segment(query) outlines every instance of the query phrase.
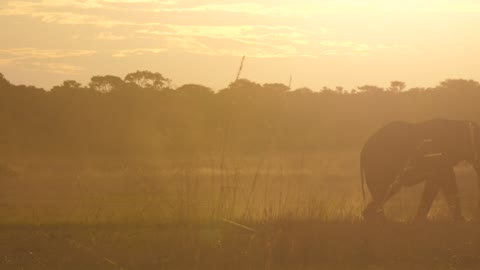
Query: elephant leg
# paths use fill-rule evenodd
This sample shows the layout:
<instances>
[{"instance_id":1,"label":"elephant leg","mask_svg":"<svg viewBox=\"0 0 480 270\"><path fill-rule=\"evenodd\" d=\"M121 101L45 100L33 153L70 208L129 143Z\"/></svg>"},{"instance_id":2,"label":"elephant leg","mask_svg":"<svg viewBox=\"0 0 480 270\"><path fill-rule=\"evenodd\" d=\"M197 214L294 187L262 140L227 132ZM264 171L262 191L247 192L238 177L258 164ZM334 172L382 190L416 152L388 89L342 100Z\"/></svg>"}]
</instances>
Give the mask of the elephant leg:
<instances>
[{"instance_id":1,"label":"elephant leg","mask_svg":"<svg viewBox=\"0 0 480 270\"><path fill-rule=\"evenodd\" d=\"M363 217L368 220L384 220L385 216L383 207L388 200L400 191L401 186L399 183L395 182L389 186L382 181L378 181L380 182L376 182L376 185L371 185L369 188L371 192L373 200L374 201L370 202L362 213Z\"/></svg>"},{"instance_id":2,"label":"elephant leg","mask_svg":"<svg viewBox=\"0 0 480 270\"><path fill-rule=\"evenodd\" d=\"M385 218L383 207L384 206L375 201L371 201L373 202L370 202L364 210L363 209L362 215L365 220L384 220Z\"/></svg>"},{"instance_id":3,"label":"elephant leg","mask_svg":"<svg viewBox=\"0 0 480 270\"><path fill-rule=\"evenodd\" d=\"M458 194L458 188L455 175L452 167L451 169L445 171L442 175L441 180L441 187L448 205L450 211L455 221L463 221L465 220L461 212L460 202Z\"/></svg>"},{"instance_id":4,"label":"elephant leg","mask_svg":"<svg viewBox=\"0 0 480 270\"><path fill-rule=\"evenodd\" d=\"M401 181L400 179L396 179L388 188L386 192L385 193L384 197L381 202L382 205L386 204L385 203L399 192L403 186Z\"/></svg>"},{"instance_id":5,"label":"elephant leg","mask_svg":"<svg viewBox=\"0 0 480 270\"><path fill-rule=\"evenodd\" d=\"M383 205L380 203L383 196L386 190L386 186L383 180L384 179L383 175L369 175L366 178L366 182L367 186L372 198L372 200L365 208L362 213L363 218L368 221L375 221L382 220L385 218L383 209Z\"/></svg>"},{"instance_id":6,"label":"elephant leg","mask_svg":"<svg viewBox=\"0 0 480 270\"><path fill-rule=\"evenodd\" d=\"M435 179L430 178L426 180L425 187L422 195L417 213L415 220L420 221L426 220L427 216L432 204L434 199L438 193L440 188L439 184Z\"/></svg>"}]
</instances>

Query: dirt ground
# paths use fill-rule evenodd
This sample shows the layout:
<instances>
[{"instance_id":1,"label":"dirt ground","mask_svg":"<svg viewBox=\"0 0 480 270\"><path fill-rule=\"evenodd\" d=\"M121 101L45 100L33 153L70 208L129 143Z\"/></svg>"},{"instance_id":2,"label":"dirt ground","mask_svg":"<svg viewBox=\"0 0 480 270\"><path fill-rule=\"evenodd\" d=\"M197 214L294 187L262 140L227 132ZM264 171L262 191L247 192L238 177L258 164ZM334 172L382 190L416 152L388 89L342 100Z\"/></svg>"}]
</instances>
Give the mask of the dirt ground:
<instances>
[{"instance_id":1,"label":"dirt ground","mask_svg":"<svg viewBox=\"0 0 480 270\"><path fill-rule=\"evenodd\" d=\"M9 225L0 227L0 269L408 269L478 269L480 265L480 224L472 223L459 224L447 223L415 224L395 223L379 225L362 223L329 223L310 221L284 222L268 224L247 224L253 231L226 222L207 224L121 225L50 225L32 226Z\"/></svg>"}]
</instances>

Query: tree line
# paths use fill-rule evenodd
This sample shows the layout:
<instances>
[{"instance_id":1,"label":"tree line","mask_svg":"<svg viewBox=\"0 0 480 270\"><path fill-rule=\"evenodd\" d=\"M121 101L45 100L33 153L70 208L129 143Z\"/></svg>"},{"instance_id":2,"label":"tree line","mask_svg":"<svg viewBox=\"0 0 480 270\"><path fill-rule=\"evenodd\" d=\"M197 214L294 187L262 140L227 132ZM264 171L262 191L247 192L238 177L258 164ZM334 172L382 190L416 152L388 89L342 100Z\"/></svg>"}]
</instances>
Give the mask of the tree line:
<instances>
[{"instance_id":1,"label":"tree line","mask_svg":"<svg viewBox=\"0 0 480 270\"><path fill-rule=\"evenodd\" d=\"M433 118L466 119L480 121L480 85L476 80L448 79L431 88L407 88L402 81L392 81L389 87L384 88L368 84L346 92L341 86L333 89L325 87L317 91L307 88L291 89L284 84L276 83L259 84L250 80L240 79L217 91L195 83L173 88L171 80L156 72L138 71L129 74L123 78L109 75L92 77L87 86L72 80L68 80L48 91L33 86L13 85L0 72L0 157L6 158L14 156L71 157L87 158L93 156L140 157L220 153L251 154L266 153L279 154L350 150L360 148L368 136L378 128L391 121L420 121Z\"/></svg>"}]
</instances>

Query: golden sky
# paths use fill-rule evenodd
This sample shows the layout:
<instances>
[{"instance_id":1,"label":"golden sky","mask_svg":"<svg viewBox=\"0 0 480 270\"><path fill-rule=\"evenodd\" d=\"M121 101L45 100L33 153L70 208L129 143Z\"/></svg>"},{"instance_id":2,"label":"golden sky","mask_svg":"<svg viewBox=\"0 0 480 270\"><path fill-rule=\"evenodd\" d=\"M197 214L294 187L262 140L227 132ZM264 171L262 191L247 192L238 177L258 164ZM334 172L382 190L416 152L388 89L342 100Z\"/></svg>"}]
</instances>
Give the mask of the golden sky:
<instances>
[{"instance_id":1,"label":"golden sky","mask_svg":"<svg viewBox=\"0 0 480 270\"><path fill-rule=\"evenodd\" d=\"M31 84L48 88L67 79L74 79L86 84L91 76L109 74L124 77L127 73L138 70L157 71L172 79L175 87L187 83L198 83L217 89L224 87L234 79L242 54L247 56L242 76L260 83L273 82L288 83L289 77L293 75L293 88L307 86L315 90L321 87L343 86L348 89L366 84L385 86L392 80L403 80L410 86L434 86L443 79L451 78L480 79L480 34L480 2L463 0L452 1L432 0L412 1L376 0L310 1L306 0L286 1L264 0L74 0L0 0L0 24L2 28L0 39L0 71L13 83Z\"/></svg>"}]
</instances>

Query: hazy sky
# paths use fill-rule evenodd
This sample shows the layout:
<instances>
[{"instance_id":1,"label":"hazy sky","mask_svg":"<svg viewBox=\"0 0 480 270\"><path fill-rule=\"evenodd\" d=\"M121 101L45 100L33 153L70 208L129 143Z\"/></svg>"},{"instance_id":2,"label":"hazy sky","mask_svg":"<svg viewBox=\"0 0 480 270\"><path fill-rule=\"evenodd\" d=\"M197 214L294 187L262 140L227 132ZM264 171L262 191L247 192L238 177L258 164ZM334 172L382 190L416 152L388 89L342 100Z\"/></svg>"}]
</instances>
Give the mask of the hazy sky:
<instances>
[{"instance_id":1,"label":"hazy sky","mask_svg":"<svg viewBox=\"0 0 480 270\"><path fill-rule=\"evenodd\" d=\"M403 80L410 86L433 86L443 79L450 78L480 79L480 2L461 0L452 1L432 0L412 1L376 0L310 1L306 0L286 1L264 0L250 1L240 0L0 0L0 71L13 83L32 84L48 88L67 79L74 79L86 84L91 76L110 74L124 77L127 73L139 70L157 71L170 78L176 86L186 83L200 83L219 90L234 79L242 54L247 56L242 76L261 83L270 82L288 83L289 77L293 75L293 88L307 86L316 90L323 86L343 86L348 89L365 84L385 86L392 80Z\"/></svg>"}]
</instances>

